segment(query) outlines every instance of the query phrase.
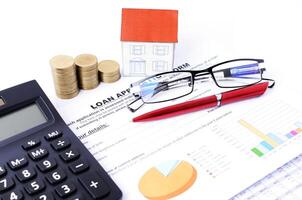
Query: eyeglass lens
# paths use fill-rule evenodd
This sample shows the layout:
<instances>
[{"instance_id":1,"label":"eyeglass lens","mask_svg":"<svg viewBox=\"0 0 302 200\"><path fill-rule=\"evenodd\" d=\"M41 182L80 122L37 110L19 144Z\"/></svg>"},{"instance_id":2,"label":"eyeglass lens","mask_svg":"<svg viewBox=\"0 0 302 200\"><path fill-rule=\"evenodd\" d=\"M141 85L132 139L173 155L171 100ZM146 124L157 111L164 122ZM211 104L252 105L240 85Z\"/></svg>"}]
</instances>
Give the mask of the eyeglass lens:
<instances>
[{"instance_id":1,"label":"eyeglass lens","mask_svg":"<svg viewBox=\"0 0 302 200\"><path fill-rule=\"evenodd\" d=\"M190 72L170 72L172 73L167 73L155 76L149 79L148 79L140 84L140 95L142 98L144 102L148 103L165 101L177 98L188 94L192 92L193 88L192 80L192 76Z\"/></svg>"},{"instance_id":2,"label":"eyeglass lens","mask_svg":"<svg viewBox=\"0 0 302 200\"><path fill-rule=\"evenodd\" d=\"M246 60L243 60L239 61L235 61L227 63L217 66L213 68L213 75L218 86L223 87L240 87L250 85L258 82L261 81L262 73L262 72L257 61Z\"/></svg>"}]
</instances>

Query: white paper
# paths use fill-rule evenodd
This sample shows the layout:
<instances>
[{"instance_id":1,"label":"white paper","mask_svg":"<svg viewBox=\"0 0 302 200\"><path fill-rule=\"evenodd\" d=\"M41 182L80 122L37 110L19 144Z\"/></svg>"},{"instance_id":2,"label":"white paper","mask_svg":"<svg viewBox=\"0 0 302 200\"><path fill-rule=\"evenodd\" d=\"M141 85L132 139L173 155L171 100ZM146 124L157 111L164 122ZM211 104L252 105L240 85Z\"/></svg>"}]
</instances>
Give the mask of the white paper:
<instances>
[{"instance_id":1,"label":"white paper","mask_svg":"<svg viewBox=\"0 0 302 200\"><path fill-rule=\"evenodd\" d=\"M269 91L260 97L224 106L217 109L211 109L192 113L158 121L139 123L130 122L133 117L155 108L184 101L184 97L180 100L158 105L145 105L139 112L134 114L127 110L126 106L133 98L129 93L125 84L121 83L119 88L109 89L110 85L104 85L104 94L93 92L89 95L83 95L73 101L63 101L57 102L57 108L65 121L116 182L123 192L123 199L146 199L138 188L140 179L149 169L167 161L176 160L184 160L191 164L197 171L196 181L184 192L173 199L212 199L218 200L230 198L299 154L299 150L302 139L302 132L289 139L283 138L284 142L270 151L264 152L264 156L260 157L250 150L258 146L262 140L248 129L240 124L238 120L242 119L261 130L264 134L273 133L281 136L295 128L295 122L302 122L302 114L298 108L300 95L286 94L277 87ZM210 84L203 88L198 85L194 87L201 87L186 99L204 96L214 93L210 88L216 88Z\"/></svg>"}]
</instances>

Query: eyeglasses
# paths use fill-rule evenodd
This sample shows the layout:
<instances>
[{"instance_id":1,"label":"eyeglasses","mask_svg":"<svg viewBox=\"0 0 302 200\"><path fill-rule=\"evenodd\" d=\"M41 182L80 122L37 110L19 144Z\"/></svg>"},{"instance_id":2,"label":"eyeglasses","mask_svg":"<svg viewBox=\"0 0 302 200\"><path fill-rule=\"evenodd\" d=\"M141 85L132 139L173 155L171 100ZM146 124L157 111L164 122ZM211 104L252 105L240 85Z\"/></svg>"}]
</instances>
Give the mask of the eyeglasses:
<instances>
[{"instance_id":1,"label":"eyeglasses","mask_svg":"<svg viewBox=\"0 0 302 200\"><path fill-rule=\"evenodd\" d=\"M259 64L265 61L261 59L234 59L216 64L204 70L197 70L171 71L158 74L151 76L130 85L132 94L137 98L127 106L133 112L137 111L144 103L150 104L151 103L158 103L172 100L183 97L193 92L194 88L194 84L196 81L205 82L210 80L208 79L213 79L216 85L221 88L237 88L249 86L258 83L263 80L273 81L274 80L262 78L262 75L265 68L261 68ZM140 99L141 103L136 105Z\"/></svg>"}]
</instances>

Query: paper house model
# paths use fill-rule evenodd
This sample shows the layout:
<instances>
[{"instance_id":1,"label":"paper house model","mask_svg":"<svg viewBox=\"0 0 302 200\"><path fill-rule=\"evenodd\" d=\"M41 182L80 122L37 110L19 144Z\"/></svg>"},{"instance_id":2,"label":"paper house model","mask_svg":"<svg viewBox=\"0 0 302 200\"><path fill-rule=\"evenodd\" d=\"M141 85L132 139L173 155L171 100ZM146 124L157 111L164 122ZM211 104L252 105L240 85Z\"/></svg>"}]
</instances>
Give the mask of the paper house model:
<instances>
[{"instance_id":1,"label":"paper house model","mask_svg":"<svg viewBox=\"0 0 302 200\"><path fill-rule=\"evenodd\" d=\"M167 71L172 70L174 58L174 52L175 44L178 40L178 10L166 10L144 9L122 9L122 16L121 39L122 45L123 67L123 74L126 76L146 76Z\"/></svg>"}]
</instances>

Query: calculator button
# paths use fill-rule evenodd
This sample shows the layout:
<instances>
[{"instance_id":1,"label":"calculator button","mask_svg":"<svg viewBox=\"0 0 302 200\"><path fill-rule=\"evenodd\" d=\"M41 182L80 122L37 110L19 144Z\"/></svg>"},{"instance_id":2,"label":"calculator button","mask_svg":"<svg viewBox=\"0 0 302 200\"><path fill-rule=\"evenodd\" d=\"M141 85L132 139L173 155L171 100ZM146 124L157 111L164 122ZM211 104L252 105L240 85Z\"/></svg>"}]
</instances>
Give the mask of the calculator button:
<instances>
[{"instance_id":1,"label":"calculator button","mask_svg":"<svg viewBox=\"0 0 302 200\"><path fill-rule=\"evenodd\" d=\"M76 150L72 149L67 149L69 150L66 150L60 154L61 159L66 162L69 162L74 160L78 158L80 155Z\"/></svg>"},{"instance_id":2,"label":"calculator button","mask_svg":"<svg viewBox=\"0 0 302 200\"><path fill-rule=\"evenodd\" d=\"M37 161L35 160L39 160L47 156L48 155L48 151L44 148L39 148L34 150L33 150L29 152L29 156L30 156L32 160Z\"/></svg>"},{"instance_id":3,"label":"calculator button","mask_svg":"<svg viewBox=\"0 0 302 200\"><path fill-rule=\"evenodd\" d=\"M39 180L35 180L25 185L25 189L28 194L31 195L35 194L41 191L45 188L45 183L44 185L43 181Z\"/></svg>"},{"instance_id":4,"label":"calculator button","mask_svg":"<svg viewBox=\"0 0 302 200\"><path fill-rule=\"evenodd\" d=\"M35 177L36 175L36 171L32 169L28 168L29 169L23 169L22 171L18 171L16 174L17 179L21 182L25 182Z\"/></svg>"},{"instance_id":5,"label":"calculator button","mask_svg":"<svg viewBox=\"0 0 302 200\"><path fill-rule=\"evenodd\" d=\"M109 194L110 192L109 188L107 185L99 175L95 173L87 173L89 174L85 174L85 176L80 177L79 180L80 182L83 186L86 189L93 199L99 199Z\"/></svg>"},{"instance_id":6,"label":"calculator button","mask_svg":"<svg viewBox=\"0 0 302 200\"><path fill-rule=\"evenodd\" d=\"M52 196L50 193L44 193L40 194L37 198L36 196L35 200L54 200L53 194Z\"/></svg>"},{"instance_id":7,"label":"calculator button","mask_svg":"<svg viewBox=\"0 0 302 200\"><path fill-rule=\"evenodd\" d=\"M69 168L72 172L72 173L77 174L81 173L85 171L89 168L89 165L86 163L80 160L79 160L75 162L70 165Z\"/></svg>"},{"instance_id":8,"label":"calculator button","mask_svg":"<svg viewBox=\"0 0 302 200\"><path fill-rule=\"evenodd\" d=\"M76 190L76 188L74 184L70 182L65 182L67 183L62 184L55 189L55 190L60 197L65 198L69 196L75 192Z\"/></svg>"},{"instance_id":9,"label":"calculator button","mask_svg":"<svg viewBox=\"0 0 302 200\"><path fill-rule=\"evenodd\" d=\"M14 180L11 178L2 178L4 179L0 179L0 193L5 191L11 189L15 184Z\"/></svg>"},{"instance_id":10,"label":"calculator button","mask_svg":"<svg viewBox=\"0 0 302 200\"><path fill-rule=\"evenodd\" d=\"M40 141L36 139L30 139L32 140L28 140L26 143L25 142L22 146L24 150L28 150L38 146L39 144L40 146Z\"/></svg>"},{"instance_id":11,"label":"calculator button","mask_svg":"<svg viewBox=\"0 0 302 200\"><path fill-rule=\"evenodd\" d=\"M47 158L49 159L46 159L42 161L40 161L37 165L37 166L41 172L45 172L44 173L49 171L57 167L57 165L56 161L52 158Z\"/></svg>"},{"instance_id":12,"label":"calculator button","mask_svg":"<svg viewBox=\"0 0 302 200\"><path fill-rule=\"evenodd\" d=\"M85 200L81 197L83 196L77 195L68 199L69 200Z\"/></svg>"},{"instance_id":13,"label":"calculator button","mask_svg":"<svg viewBox=\"0 0 302 200\"><path fill-rule=\"evenodd\" d=\"M67 176L66 175L62 169L58 169L54 171L47 175L46 178L49 183L53 185L57 184L66 179Z\"/></svg>"},{"instance_id":14,"label":"calculator button","mask_svg":"<svg viewBox=\"0 0 302 200\"><path fill-rule=\"evenodd\" d=\"M50 141L62 136L62 132L58 131L54 131L50 133L48 133L45 137L45 139L48 141Z\"/></svg>"},{"instance_id":15,"label":"calculator button","mask_svg":"<svg viewBox=\"0 0 302 200\"><path fill-rule=\"evenodd\" d=\"M23 193L20 191L16 191L18 190L14 191L8 193L4 195L3 196L4 199L7 200L23 200L24 198Z\"/></svg>"},{"instance_id":16,"label":"calculator button","mask_svg":"<svg viewBox=\"0 0 302 200\"><path fill-rule=\"evenodd\" d=\"M5 166L4 165L0 165L0 177L4 176L6 173L7 172Z\"/></svg>"},{"instance_id":17,"label":"calculator button","mask_svg":"<svg viewBox=\"0 0 302 200\"><path fill-rule=\"evenodd\" d=\"M28 163L28 159L27 161L26 157L20 157L9 161L8 163L9 167L13 170L16 170L21 168L27 165Z\"/></svg>"},{"instance_id":18,"label":"calculator button","mask_svg":"<svg viewBox=\"0 0 302 200\"><path fill-rule=\"evenodd\" d=\"M57 151L58 151L68 148L70 145L70 141L67 139L59 138L61 139L58 139L52 142L51 145L53 148L54 149Z\"/></svg>"}]
</instances>

